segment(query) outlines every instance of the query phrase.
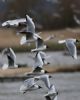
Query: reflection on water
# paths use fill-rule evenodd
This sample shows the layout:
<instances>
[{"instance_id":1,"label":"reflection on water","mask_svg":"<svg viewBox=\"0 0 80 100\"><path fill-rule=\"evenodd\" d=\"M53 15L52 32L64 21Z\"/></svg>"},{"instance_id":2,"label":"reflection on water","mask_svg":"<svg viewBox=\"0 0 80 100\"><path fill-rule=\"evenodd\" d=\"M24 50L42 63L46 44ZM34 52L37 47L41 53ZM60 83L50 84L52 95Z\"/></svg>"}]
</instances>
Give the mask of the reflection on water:
<instances>
[{"instance_id":1,"label":"reflection on water","mask_svg":"<svg viewBox=\"0 0 80 100\"><path fill-rule=\"evenodd\" d=\"M80 100L80 73L66 73L68 74L63 73L60 73L52 75L53 77L53 79L50 79L51 83L54 83L56 87L57 90L59 91L58 100ZM47 90L46 87L45 87L43 82L39 81L38 84L41 84L43 88L39 90L27 92L28 93L24 94L19 93L19 88L22 83L22 81L20 82L10 82L0 83L0 100L45 100L44 95L45 94Z\"/></svg>"}]
</instances>

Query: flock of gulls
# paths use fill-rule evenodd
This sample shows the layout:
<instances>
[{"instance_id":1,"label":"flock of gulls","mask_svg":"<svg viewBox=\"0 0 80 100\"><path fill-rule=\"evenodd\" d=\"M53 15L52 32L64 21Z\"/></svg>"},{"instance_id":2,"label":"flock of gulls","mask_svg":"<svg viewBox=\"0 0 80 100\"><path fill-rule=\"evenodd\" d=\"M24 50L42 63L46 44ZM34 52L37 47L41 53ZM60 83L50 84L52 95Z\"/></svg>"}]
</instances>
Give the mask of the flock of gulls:
<instances>
[{"instance_id":1,"label":"flock of gulls","mask_svg":"<svg viewBox=\"0 0 80 100\"><path fill-rule=\"evenodd\" d=\"M40 35L41 32L39 32L39 33L35 31L35 25L32 19L29 15L26 15L26 18L11 20L6 21L3 23L2 24L3 27L8 26L8 27L13 26L17 27L22 24L26 24L26 28L24 28L17 32L18 36L19 34L23 34L22 38L21 36L20 44L22 45L26 44L24 45L29 45L34 42L35 44L35 48L33 49L31 49L31 53L34 52L35 54L34 62L35 62L33 71L30 73L26 75L29 75L30 77L26 79L23 83L20 88L20 92L22 93L26 93L28 91L39 89L43 88L42 87L38 85L37 81L39 80L44 82L44 83L48 90L46 94L44 96L46 100L57 100L57 97L58 93L56 89L55 88L54 84L51 84L50 82L50 78L52 78L48 73L47 71L42 68L44 67L42 66L47 65L51 63L46 60L48 56L46 54L44 51L45 50L49 47L44 43L47 41L55 38L56 37L52 35L47 37L47 38L43 40L41 36ZM18 65L16 63L16 56L12 48L5 48L2 52L2 56L5 55L6 55L8 60L8 64L3 64L2 69L4 70L8 68L13 68L14 65L14 68L18 68ZM80 42L79 40L71 38L70 38L63 40L59 40L58 42L59 44L63 44L64 43L73 59L77 59L77 52L76 43Z\"/></svg>"}]
</instances>

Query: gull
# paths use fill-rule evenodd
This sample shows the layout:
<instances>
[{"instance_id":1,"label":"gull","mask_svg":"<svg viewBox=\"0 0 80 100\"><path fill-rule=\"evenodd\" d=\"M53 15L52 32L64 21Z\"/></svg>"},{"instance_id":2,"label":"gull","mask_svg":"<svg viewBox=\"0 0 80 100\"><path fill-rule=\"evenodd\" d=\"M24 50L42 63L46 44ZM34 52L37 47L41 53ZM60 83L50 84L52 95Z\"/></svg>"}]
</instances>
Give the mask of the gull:
<instances>
[{"instance_id":1,"label":"gull","mask_svg":"<svg viewBox=\"0 0 80 100\"><path fill-rule=\"evenodd\" d=\"M49 61L48 63L46 59L50 57L51 56L47 56L45 52L41 51L37 52L41 54L40 55L42 59L44 65L46 65L50 64Z\"/></svg>"},{"instance_id":2,"label":"gull","mask_svg":"<svg viewBox=\"0 0 80 100\"><path fill-rule=\"evenodd\" d=\"M31 52L34 52L46 50L48 47L48 46L44 44L45 42L50 40L54 39L54 35L51 35L49 36L45 39L44 40L41 38L37 38L36 42L35 40L36 48L31 50Z\"/></svg>"},{"instance_id":3,"label":"gull","mask_svg":"<svg viewBox=\"0 0 80 100\"><path fill-rule=\"evenodd\" d=\"M77 39L70 38L72 39L60 40L59 39L58 43L61 44L65 43L67 48L68 48L68 50L70 54L73 58L73 59L77 59L77 49L75 43L78 43L80 41Z\"/></svg>"},{"instance_id":4,"label":"gull","mask_svg":"<svg viewBox=\"0 0 80 100\"><path fill-rule=\"evenodd\" d=\"M17 26L22 25L26 23L26 18L20 18L20 19L8 20L2 23L2 27L8 26L9 27L10 26L19 27Z\"/></svg>"},{"instance_id":5,"label":"gull","mask_svg":"<svg viewBox=\"0 0 80 100\"><path fill-rule=\"evenodd\" d=\"M35 81L35 78L29 78L27 79L26 79L20 87L20 92L22 93L26 93L28 91L39 89L42 87L38 85L37 85Z\"/></svg>"},{"instance_id":6,"label":"gull","mask_svg":"<svg viewBox=\"0 0 80 100\"><path fill-rule=\"evenodd\" d=\"M38 53L37 51L34 59L35 63L34 64L34 68L33 72L37 72L46 73L48 72L45 70L43 70L43 66L46 65L50 64L49 61L48 63L46 59L51 56L46 56L46 54L42 51L38 51Z\"/></svg>"},{"instance_id":7,"label":"gull","mask_svg":"<svg viewBox=\"0 0 80 100\"><path fill-rule=\"evenodd\" d=\"M39 51L35 53L35 57L29 56L27 56L34 60L33 71L31 72L36 72L47 73L47 71L43 70L43 66L45 65L45 66L49 64L51 64L47 61L47 57L48 58L51 56L47 56L45 52L41 51Z\"/></svg>"},{"instance_id":8,"label":"gull","mask_svg":"<svg viewBox=\"0 0 80 100\"><path fill-rule=\"evenodd\" d=\"M5 70L5 69L13 67L16 68L19 66L17 65L16 64L16 56L13 50L11 49L13 48L5 48L2 52L2 56L5 55L6 55L8 60L8 64L4 64L2 67L3 70Z\"/></svg>"},{"instance_id":9,"label":"gull","mask_svg":"<svg viewBox=\"0 0 80 100\"><path fill-rule=\"evenodd\" d=\"M35 63L34 64L34 68L33 72L40 72L44 73L44 70L42 69L43 67L43 62L41 56L39 52L37 52L35 58L34 59Z\"/></svg>"},{"instance_id":10,"label":"gull","mask_svg":"<svg viewBox=\"0 0 80 100\"><path fill-rule=\"evenodd\" d=\"M36 48L31 50L31 52L35 52L45 50L49 47L48 46L44 44L44 42L42 38L37 38L37 41L35 42L36 44Z\"/></svg>"},{"instance_id":11,"label":"gull","mask_svg":"<svg viewBox=\"0 0 80 100\"><path fill-rule=\"evenodd\" d=\"M50 83L49 76L50 75L44 74L43 75L35 76L35 79L38 80L42 80L47 88L50 89L50 85L51 87Z\"/></svg>"},{"instance_id":12,"label":"gull","mask_svg":"<svg viewBox=\"0 0 80 100\"><path fill-rule=\"evenodd\" d=\"M44 74L43 75L37 76L34 78L38 80L38 79L43 81L45 85L48 89L48 91L46 95L43 95L47 98L50 98L50 96L54 97L54 99L52 100L57 100L57 94L58 94L56 90L54 85L50 83L49 76L50 75ZM49 99L47 99L47 100L48 100ZM50 99L50 100L51 100L52 99Z\"/></svg>"},{"instance_id":13,"label":"gull","mask_svg":"<svg viewBox=\"0 0 80 100\"><path fill-rule=\"evenodd\" d=\"M37 40L37 38L41 38L35 31L35 25L32 19L32 18L27 15L26 16L26 22L27 26L25 30L25 28L18 32L18 34L21 33L26 35L22 36L21 40L20 41L21 46L22 45L27 43L31 43Z\"/></svg>"}]
</instances>

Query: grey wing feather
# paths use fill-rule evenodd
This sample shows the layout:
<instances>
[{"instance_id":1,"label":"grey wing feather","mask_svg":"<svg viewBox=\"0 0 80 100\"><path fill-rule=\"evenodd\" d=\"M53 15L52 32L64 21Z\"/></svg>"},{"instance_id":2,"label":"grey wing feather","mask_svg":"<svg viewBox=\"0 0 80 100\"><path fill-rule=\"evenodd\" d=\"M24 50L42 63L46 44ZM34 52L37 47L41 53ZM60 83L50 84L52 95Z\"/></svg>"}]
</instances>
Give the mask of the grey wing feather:
<instances>
[{"instance_id":1,"label":"grey wing feather","mask_svg":"<svg viewBox=\"0 0 80 100\"><path fill-rule=\"evenodd\" d=\"M35 33L35 25L32 19L27 15L26 14L27 19L26 17L27 23L27 31L30 32Z\"/></svg>"},{"instance_id":2,"label":"grey wing feather","mask_svg":"<svg viewBox=\"0 0 80 100\"><path fill-rule=\"evenodd\" d=\"M76 56L77 52L76 47L74 43L75 42L67 41L66 44L67 47L71 56L74 57L75 54Z\"/></svg>"},{"instance_id":3,"label":"grey wing feather","mask_svg":"<svg viewBox=\"0 0 80 100\"><path fill-rule=\"evenodd\" d=\"M35 78L28 78L30 79L26 79L24 82L25 85L29 88L35 84L34 79Z\"/></svg>"},{"instance_id":4,"label":"grey wing feather","mask_svg":"<svg viewBox=\"0 0 80 100\"><path fill-rule=\"evenodd\" d=\"M50 83L48 75L44 75L40 76L41 79L45 84L48 89L50 88Z\"/></svg>"}]
</instances>

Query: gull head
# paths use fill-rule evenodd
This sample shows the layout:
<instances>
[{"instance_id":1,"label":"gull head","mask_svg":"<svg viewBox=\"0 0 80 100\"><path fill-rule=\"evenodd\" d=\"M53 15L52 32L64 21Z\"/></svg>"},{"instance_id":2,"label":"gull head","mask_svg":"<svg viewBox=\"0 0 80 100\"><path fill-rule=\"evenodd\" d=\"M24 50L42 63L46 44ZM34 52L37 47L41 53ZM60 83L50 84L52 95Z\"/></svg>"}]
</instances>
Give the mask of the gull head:
<instances>
[{"instance_id":1,"label":"gull head","mask_svg":"<svg viewBox=\"0 0 80 100\"><path fill-rule=\"evenodd\" d=\"M76 43L79 43L80 41L79 39L76 39Z\"/></svg>"}]
</instances>

